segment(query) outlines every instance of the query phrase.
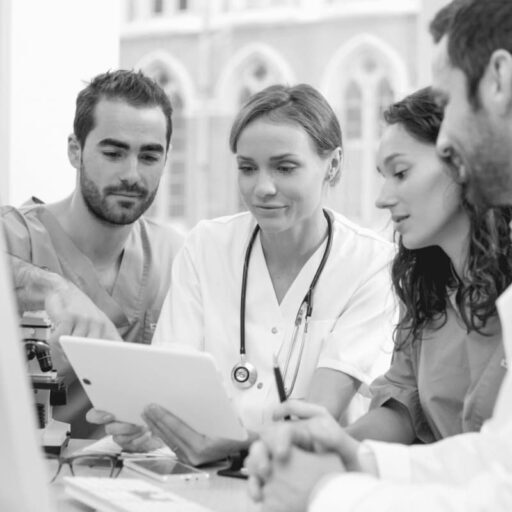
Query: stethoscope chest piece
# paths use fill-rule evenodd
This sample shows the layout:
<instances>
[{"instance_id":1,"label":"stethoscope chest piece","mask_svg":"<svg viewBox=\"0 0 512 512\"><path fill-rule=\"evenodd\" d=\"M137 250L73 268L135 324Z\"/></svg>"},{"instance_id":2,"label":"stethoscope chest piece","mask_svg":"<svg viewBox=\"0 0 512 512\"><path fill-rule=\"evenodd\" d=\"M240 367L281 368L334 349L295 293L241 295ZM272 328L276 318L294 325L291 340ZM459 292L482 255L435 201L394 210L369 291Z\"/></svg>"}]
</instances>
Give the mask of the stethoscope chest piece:
<instances>
[{"instance_id":1,"label":"stethoscope chest piece","mask_svg":"<svg viewBox=\"0 0 512 512\"><path fill-rule=\"evenodd\" d=\"M247 389L251 387L256 383L257 377L257 371L254 365L246 361L245 357L242 356L241 361L232 368L231 375L232 380L236 386L242 389Z\"/></svg>"}]
</instances>

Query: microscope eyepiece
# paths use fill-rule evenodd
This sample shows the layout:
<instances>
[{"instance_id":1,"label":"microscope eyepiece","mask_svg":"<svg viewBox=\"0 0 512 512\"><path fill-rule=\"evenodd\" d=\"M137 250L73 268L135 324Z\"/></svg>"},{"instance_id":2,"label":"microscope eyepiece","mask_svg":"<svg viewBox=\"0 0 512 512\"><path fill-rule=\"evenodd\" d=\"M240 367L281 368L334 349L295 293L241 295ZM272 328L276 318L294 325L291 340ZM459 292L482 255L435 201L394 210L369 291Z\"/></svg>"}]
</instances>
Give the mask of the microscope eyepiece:
<instances>
[{"instance_id":1,"label":"microscope eyepiece","mask_svg":"<svg viewBox=\"0 0 512 512\"><path fill-rule=\"evenodd\" d=\"M32 360L35 356L37 358L40 368L42 372L50 372L53 368L49 345L42 341L28 340L25 343L27 358L28 360Z\"/></svg>"}]
</instances>

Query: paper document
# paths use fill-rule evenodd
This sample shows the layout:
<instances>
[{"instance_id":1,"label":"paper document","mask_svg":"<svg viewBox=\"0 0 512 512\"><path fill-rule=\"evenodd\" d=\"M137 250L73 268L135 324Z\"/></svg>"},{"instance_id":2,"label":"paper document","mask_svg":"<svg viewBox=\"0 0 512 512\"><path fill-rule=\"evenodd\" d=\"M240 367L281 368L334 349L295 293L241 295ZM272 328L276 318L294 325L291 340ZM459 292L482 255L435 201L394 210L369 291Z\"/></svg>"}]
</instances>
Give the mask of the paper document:
<instances>
[{"instance_id":1,"label":"paper document","mask_svg":"<svg viewBox=\"0 0 512 512\"><path fill-rule=\"evenodd\" d=\"M91 453L95 453L118 454L122 453L124 458L135 457L139 458L144 457L175 457L174 452L167 446L148 452L126 452L122 450L121 446L116 443L111 435L109 435L87 446L78 452Z\"/></svg>"}]
</instances>

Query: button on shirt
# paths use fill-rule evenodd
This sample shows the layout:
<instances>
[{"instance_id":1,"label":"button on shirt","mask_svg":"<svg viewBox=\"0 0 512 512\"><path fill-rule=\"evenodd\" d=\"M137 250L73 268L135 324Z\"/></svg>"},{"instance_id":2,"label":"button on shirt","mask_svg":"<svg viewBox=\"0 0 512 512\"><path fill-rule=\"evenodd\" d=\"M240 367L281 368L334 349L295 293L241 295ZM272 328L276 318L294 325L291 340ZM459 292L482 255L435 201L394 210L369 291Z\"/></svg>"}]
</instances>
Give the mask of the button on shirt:
<instances>
[{"instance_id":1,"label":"button on shirt","mask_svg":"<svg viewBox=\"0 0 512 512\"><path fill-rule=\"evenodd\" d=\"M273 353L279 353L280 366L285 376L285 386L290 386L298 360L298 348L293 352L287 373L285 364L293 333L296 315L322 258L325 248L325 241L305 264L281 302L277 301L258 234L253 247L249 266L246 299L246 359L258 369L258 381L264 385L241 390L232 383L230 376L233 366L240 361L240 301L242 274L246 249L256 223L249 212L201 222L188 237L173 266L172 286L163 309L170 308L170 321L164 317L158 322L155 343L177 342L210 352L214 357L228 385L243 422L248 429L259 431L271 418L272 411L278 402L272 367ZM389 263L393 255L393 246L370 231L357 226L338 214L333 214L333 245L325 267L315 289L313 313L292 398L306 398L315 368L323 367L343 372L361 382L359 398L367 394L370 382L388 367L392 348L391 338L394 308L389 273ZM357 397L351 406L355 415L363 413Z\"/></svg>"}]
</instances>

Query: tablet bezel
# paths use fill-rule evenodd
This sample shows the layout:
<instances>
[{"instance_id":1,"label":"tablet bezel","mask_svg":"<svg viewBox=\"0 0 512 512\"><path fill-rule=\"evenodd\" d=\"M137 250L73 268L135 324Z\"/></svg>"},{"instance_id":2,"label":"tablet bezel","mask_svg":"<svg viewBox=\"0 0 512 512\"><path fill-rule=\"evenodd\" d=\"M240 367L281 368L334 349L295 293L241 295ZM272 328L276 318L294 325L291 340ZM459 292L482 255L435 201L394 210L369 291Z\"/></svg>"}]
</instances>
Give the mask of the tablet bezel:
<instances>
[{"instance_id":1,"label":"tablet bezel","mask_svg":"<svg viewBox=\"0 0 512 512\"><path fill-rule=\"evenodd\" d=\"M144 424L141 415L145 406L155 402L170 411L199 433L207 436L242 441L248 440L248 434L240 419L219 371L211 354L171 344L167 346L157 346L69 336L62 336L60 340L61 346L94 407L111 413L120 421L136 424Z\"/></svg>"}]
</instances>

